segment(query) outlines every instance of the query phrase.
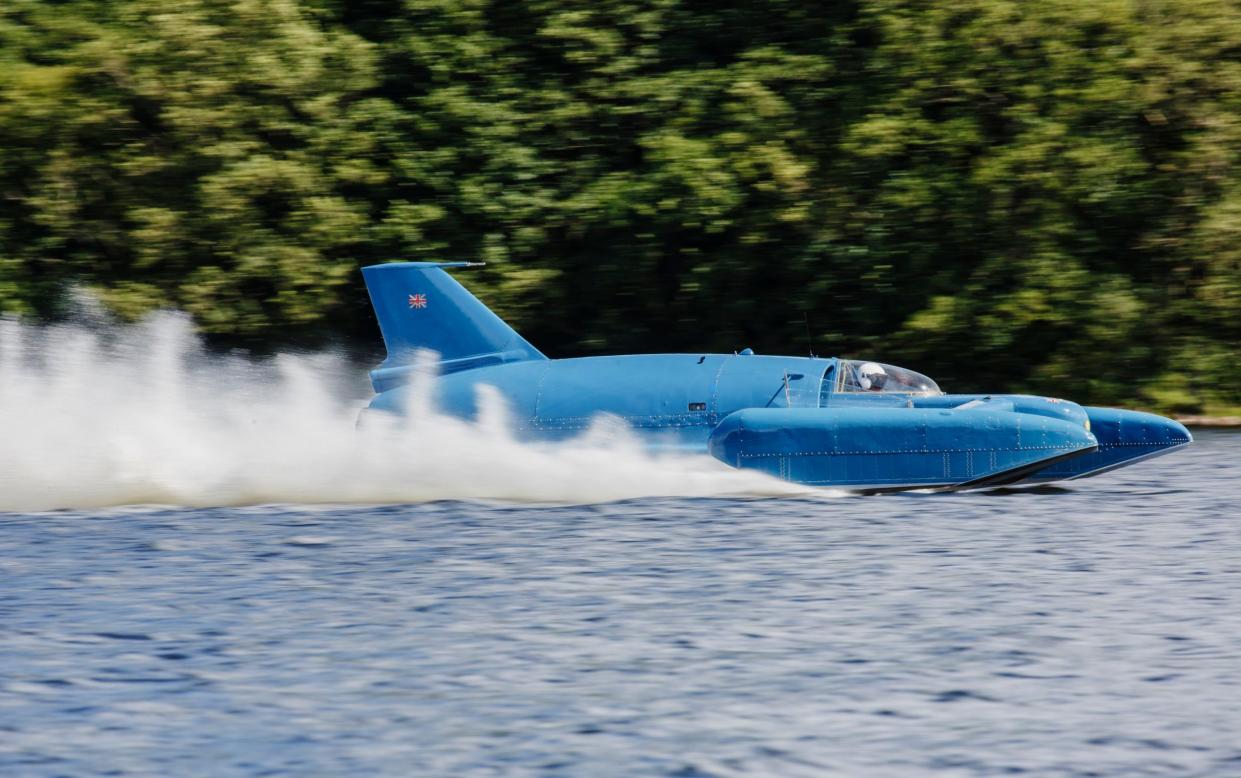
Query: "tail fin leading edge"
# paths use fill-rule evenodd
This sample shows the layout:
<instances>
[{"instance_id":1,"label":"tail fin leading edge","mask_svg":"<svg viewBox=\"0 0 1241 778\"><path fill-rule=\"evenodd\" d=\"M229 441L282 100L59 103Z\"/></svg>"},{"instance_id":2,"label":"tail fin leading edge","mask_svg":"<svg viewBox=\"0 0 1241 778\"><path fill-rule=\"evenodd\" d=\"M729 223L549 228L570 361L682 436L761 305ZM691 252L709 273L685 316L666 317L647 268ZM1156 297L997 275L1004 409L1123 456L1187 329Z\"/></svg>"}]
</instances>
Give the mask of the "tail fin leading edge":
<instances>
[{"instance_id":1,"label":"tail fin leading edge","mask_svg":"<svg viewBox=\"0 0 1241 778\"><path fill-rule=\"evenodd\" d=\"M363 267L362 271L387 351L386 360L370 374L376 392L382 392L407 381L416 351L424 349L440 354L439 372L448 373L498 363L547 359L542 354L445 271L444 267L461 267L468 263L442 263L406 262Z\"/></svg>"}]
</instances>

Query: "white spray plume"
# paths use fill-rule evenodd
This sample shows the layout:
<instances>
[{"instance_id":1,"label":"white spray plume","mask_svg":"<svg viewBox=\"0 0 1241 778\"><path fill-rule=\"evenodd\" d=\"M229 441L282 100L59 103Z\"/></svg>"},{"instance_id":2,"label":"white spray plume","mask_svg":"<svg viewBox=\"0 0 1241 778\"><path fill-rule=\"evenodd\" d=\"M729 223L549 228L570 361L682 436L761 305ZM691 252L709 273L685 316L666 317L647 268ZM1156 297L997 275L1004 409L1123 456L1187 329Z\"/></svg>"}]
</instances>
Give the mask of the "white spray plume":
<instances>
[{"instance_id":1,"label":"white spray plume","mask_svg":"<svg viewBox=\"0 0 1241 778\"><path fill-rule=\"evenodd\" d=\"M339 355L283 355L266 362L207 354L183 314L161 313L130 326L103 323L37 327L9 319L0 320L0 512L147 504L210 506L276 503L392 503L461 499L562 503L588 503L649 496L724 496L804 493L804 489L757 474L734 470L707 456L651 455L620 421L601 419L578 439L556 444L531 444L515 441L502 399L485 391L478 421L468 422L436 412L430 405L427 379L416 383L410 413L404 418L372 418L355 429L359 410L367 401L348 389L356 369Z\"/></svg>"}]
</instances>

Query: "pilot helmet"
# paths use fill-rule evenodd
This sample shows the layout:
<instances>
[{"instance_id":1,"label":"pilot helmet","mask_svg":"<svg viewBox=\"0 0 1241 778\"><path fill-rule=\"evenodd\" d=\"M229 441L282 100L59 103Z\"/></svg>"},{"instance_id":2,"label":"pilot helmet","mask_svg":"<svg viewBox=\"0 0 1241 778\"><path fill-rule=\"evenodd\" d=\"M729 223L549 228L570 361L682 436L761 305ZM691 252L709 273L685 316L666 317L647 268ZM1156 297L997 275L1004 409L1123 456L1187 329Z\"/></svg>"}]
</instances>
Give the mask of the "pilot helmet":
<instances>
[{"instance_id":1,"label":"pilot helmet","mask_svg":"<svg viewBox=\"0 0 1241 778\"><path fill-rule=\"evenodd\" d=\"M887 374L883 367L877 363L871 362L867 362L858 367L858 378L859 386L864 390L882 390L888 378Z\"/></svg>"}]
</instances>

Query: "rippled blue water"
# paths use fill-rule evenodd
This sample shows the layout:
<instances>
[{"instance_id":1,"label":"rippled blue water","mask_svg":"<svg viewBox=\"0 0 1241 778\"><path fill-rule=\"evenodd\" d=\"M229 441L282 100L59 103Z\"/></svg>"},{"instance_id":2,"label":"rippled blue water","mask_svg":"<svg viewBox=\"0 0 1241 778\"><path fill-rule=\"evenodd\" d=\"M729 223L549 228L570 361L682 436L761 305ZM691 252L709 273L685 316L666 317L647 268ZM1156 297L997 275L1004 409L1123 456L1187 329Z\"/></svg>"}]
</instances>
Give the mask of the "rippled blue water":
<instances>
[{"instance_id":1,"label":"rippled blue water","mask_svg":"<svg viewBox=\"0 0 1241 778\"><path fill-rule=\"evenodd\" d=\"M648 500L580 507L500 506L453 502L377 508L155 509L0 516L0 775L445 775L686 776L729 775L1241 775L1241 435L1207 434L1190 450L1101 478L1034 492L852 497L816 500Z\"/></svg>"}]
</instances>

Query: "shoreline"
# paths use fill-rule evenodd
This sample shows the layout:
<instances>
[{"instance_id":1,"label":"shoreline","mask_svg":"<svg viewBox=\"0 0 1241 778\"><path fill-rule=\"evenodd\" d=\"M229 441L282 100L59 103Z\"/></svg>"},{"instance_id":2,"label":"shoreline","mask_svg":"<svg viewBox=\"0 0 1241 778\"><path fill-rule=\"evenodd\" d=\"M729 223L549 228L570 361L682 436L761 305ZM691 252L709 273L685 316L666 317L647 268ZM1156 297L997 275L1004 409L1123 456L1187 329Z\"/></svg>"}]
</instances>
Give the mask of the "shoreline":
<instances>
[{"instance_id":1,"label":"shoreline","mask_svg":"<svg viewBox=\"0 0 1241 778\"><path fill-rule=\"evenodd\" d=\"M1198 415L1181 415L1173 418L1187 427L1210 428L1241 428L1241 416L1220 416Z\"/></svg>"}]
</instances>

